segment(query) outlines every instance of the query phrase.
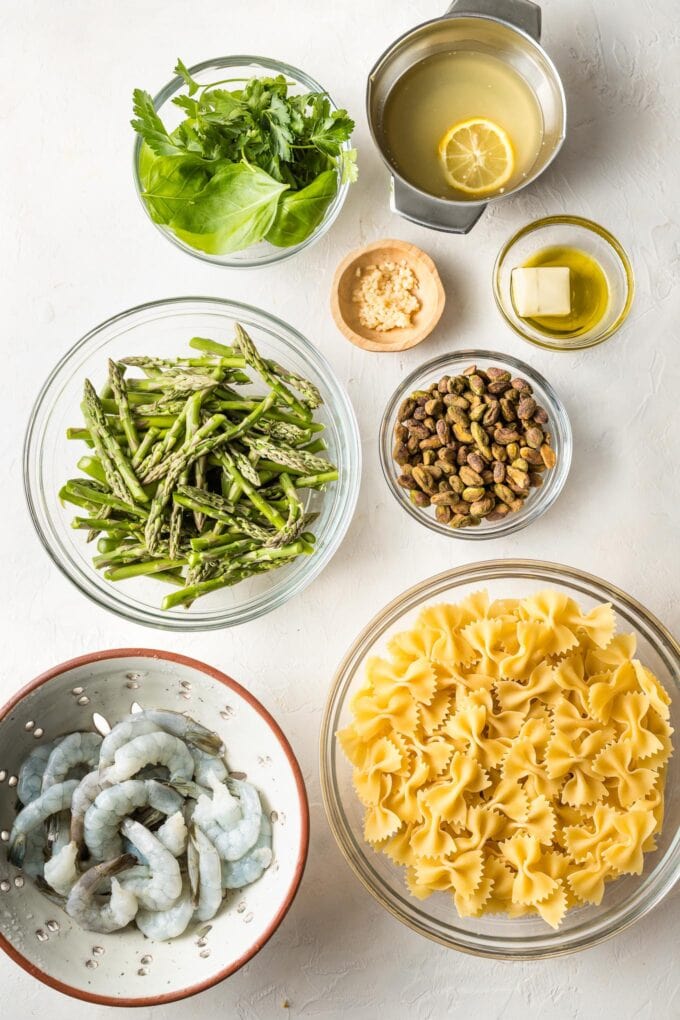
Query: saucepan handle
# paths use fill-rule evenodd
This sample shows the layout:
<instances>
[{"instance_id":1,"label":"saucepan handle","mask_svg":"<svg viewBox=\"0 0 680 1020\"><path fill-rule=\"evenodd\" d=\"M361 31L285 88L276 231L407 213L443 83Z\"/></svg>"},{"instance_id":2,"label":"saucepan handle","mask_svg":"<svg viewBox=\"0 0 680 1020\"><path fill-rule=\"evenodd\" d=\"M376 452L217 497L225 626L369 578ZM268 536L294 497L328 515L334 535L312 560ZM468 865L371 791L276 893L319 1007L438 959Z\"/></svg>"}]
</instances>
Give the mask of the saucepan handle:
<instances>
[{"instance_id":1,"label":"saucepan handle","mask_svg":"<svg viewBox=\"0 0 680 1020\"><path fill-rule=\"evenodd\" d=\"M428 228L450 233L467 234L475 224L486 207L486 203L454 203L427 198L419 191L397 178L392 178L393 187L391 204L394 211L407 220Z\"/></svg>"},{"instance_id":2,"label":"saucepan handle","mask_svg":"<svg viewBox=\"0 0 680 1020\"><path fill-rule=\"evenodd\" d=\"M497 18L511 25L524 31L537 41L540 41L541 29L541 8L530 0L453 0L446 12L447 15L454 14L486 15Z\"/></svg>"}]
</instances>

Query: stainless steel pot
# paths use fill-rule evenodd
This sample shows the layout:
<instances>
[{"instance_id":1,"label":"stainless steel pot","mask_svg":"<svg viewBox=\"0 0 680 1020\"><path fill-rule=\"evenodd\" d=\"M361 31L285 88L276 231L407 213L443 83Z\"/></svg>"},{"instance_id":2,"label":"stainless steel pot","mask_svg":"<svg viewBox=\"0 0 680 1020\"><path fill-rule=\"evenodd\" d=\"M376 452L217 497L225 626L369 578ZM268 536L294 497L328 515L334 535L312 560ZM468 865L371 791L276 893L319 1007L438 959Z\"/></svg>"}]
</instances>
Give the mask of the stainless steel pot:
<instances>
[{"instance_id":1,"label":"stainless steel pot","mask_svg":"<svg viewBox=\"0 0 680 1020\"><path fill-rule=\"evenodd\" d=\"M370 72L367 87L367 115L373 139L392 176L392 209L405 219L430 228L453 233L467 233L478 220L489 201L501 201L525 187L538 177L554 159L562 145L566 131L566 102L563 87L556 68L540 44L541 8L528 0L454 0L444 16L417 26L398 39L383 53ZM432 54L453 49L482 50L508 62L532 88L541 109L543 120L543 143L535 164L525 180L502 195L484 202L462 201L435 197L414 186L404 179L389 158L383 130L383 115L387 98L398 79L412 66Z\"/></svg>"}]
</instances>

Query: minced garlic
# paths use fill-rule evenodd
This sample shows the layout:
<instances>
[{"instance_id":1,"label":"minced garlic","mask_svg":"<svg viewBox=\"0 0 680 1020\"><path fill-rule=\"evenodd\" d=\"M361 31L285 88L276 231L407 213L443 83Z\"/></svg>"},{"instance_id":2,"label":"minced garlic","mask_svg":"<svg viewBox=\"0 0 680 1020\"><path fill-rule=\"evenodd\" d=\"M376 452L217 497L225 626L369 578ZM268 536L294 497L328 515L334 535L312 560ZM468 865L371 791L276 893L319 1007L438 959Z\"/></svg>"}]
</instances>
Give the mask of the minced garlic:
<instances>
[{"instance_id":1,"label":"minced garlic","mask_svg":"<svg viewBox=\"0 0 680 1020\"><path fill-rule=\"evenodd\" d=\"M403 328L411 325L412 317L420 308L421 304L415 293L418 286L418 279L405 260L398 263L389 261L356 269L357 280L352 295L352 302L358 305L358 315L360 323L367 328L382 332L397 328Z\"/></svg>"}]
</instances>

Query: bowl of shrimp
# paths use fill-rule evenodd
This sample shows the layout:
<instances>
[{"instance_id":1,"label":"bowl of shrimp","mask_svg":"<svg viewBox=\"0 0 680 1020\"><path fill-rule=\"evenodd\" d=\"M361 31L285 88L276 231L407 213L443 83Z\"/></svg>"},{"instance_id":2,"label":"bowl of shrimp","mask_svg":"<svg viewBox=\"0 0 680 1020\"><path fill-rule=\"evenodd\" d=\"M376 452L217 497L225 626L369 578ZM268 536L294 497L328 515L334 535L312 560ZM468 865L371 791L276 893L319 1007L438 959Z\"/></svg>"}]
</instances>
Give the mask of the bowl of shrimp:
<instances>
[{"instance_id":1,"label":"bowl of shrimp","mask_svg":"<svg viewBox=\"0 0 680 1020\"><path fill-rule=\"evenodd\" d=\"M280 925L296 894L305 868L309 839L308 805L300 768L285 735L261 704L227 675L199 661L169 652L144 649L119 649L92 653L55 666L23 688L0 711L0 947L30 974L59 991L89 1002L113 1006L159 1005L194 995L228 977L254 956Z\"/></svg>"}]
</instances>

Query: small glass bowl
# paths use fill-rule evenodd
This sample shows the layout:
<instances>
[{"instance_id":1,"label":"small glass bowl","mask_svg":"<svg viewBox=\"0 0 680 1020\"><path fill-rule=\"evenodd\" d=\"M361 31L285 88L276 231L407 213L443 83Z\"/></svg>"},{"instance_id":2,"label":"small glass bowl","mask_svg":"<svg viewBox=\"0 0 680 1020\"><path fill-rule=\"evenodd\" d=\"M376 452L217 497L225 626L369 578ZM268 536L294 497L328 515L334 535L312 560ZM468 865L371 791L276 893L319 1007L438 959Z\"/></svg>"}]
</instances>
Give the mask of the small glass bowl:
<instances>
[{"instance_id":1,"label":"small glass bowl","mask_svg":"<svg viewBox=\"0 0 680 1020\"><path fill-rule=\"evenodd\" d=\"M301 243L288 247L277 247L264 240L243 250L223 255L212 255L192 247L176 236L170 228L152 220L142 196L142 186L139 173L139 163L142 145L141 136L137 135L134 146L133 169L135 185L140 202L148 218L164 236L177 247L200 260L221 266L241 268L256 268L284 261L319 240L331 227L338 215L347 196L349 182L339 181L337 192L322 221L315 231ZM285 76L291 85L293 94L312 92L328 94L326 89L303 71L277 60L251 55L235 55L204 61L189 68L190 74L201 84L225 80L232 81L234 86L253 77ZM185 88L184 80L177 75L153 98L154 106L168 130L173 131L183 118L183 113L171 100ZM349 150L352 143L346 142L342 148ZM336 108L331 98L332 109Z\"/></svg>"},{"instance_id":2,"label":"small glass bowl","mask_svg":"<svg viewBox=\"0 0 680 1020\"><path fill-rule=\"evenodd\" d=\"M492 599L520 597L548 587L573 597L586 610L609 601L617 616L619 631L636 634L639 659L654 672L672 697L670 722L677 736L680 726L680 645L656 618L631 597L605 581L574 568L547 562L518 559L477 562L439 574L403 592L372 619L354 642L336 672L322 722L320 741L321 786L326 814L337 843L353 871L373 897L396 918L416 932L453 949L495 959L541 959L586 949L629 927L659 903L680 877L680 755L674 754L667 767L665 818L657 850L646 855L642 876L626 876L607 884L602 904L570 910L557 931L535 917L512 918L500 915L460 918L448 894L436 893L423 902L410 897L405 881L405 870L366 843L363 834L363 807L353 788L351 766L334 734L352 721L351 699L363 681L366 661L372 656L384 654L388 641L398 632L413 626L420 609L435 602L457 602L484 587Z\"/></svg>"},{"instance_id":3,"label":"small glass bowl","mask_svg":"<svg viewBox=\"0 0 680 1020\"><path fill-rule=\"evenodd\" d=\"M508 355L486 350L466 350L439 356L420 366L404 380L390 398L381 422L379 444L381 466L391 491L398 502L415 520L440 534L459 539L475 541L504 537L524 528L546 512L558 497L566 481L572 458L572 430L567 413L559 397L545 378L527 364ZM556 467L543 473L543 485L531 490L521 509L496 522L483 521L479 526L456 529L437 521L432 507L421 508L413 504L406 491L396 482L402 470L393 458L394 432L401 403L415 390L424 389L445 375L459 374L472 363L483 369L492 366L498 366L511 372L513 376L525 377L531 385L536 402L545 408L549 416L547 428L551 435L551 444L557 459Z\"/></svg>"},{"instance_id":4,"label":"small glass bowl","mask_svg":"<svg viewBox=\"0 0 680 1020\"><path fill-rule=\"evenodd\" d=\"M358 428L351 403L322 354L296 330L263 311L236 302L207 298L177 298L141 305L109 319L87 334L63 357L47 379L32 410L24 445L24 485L31 517L43 545L55 564L81 591L98 604L132 621L168 630L208 630L236 625L268 613L304 589L323 569L337 549L351 521L358 497L361 463ZM263 355L314 381L325 401L316 413L316 420L324 424L328 459L338 467L340 478L323 492L308 491L306 511L320 514L313 527L317 538L314 554L300 557L285 567L207 595L187 609L160 610L165 587L149 578L138 578L116 583L108 582L91 562L95 549L85 541L85 533L69 527L75 508L61 506L57 493L66 480L77 475L76 461L87 450L83 443L66 439L66 427L82 425L80 406L84 378L89 377L96 386L106 378L108 358L119 359L129 355L176 356L186 353L191 336L202 336L224 341L232 338L236 321L248 330Z\"/></svg>"},{"instance_id":5,"label":"small glass bowl","mask_svg":"<svg viewBox=\"0 0 680 1020\"><path fill-rule=\"evenodd\" d=\"M526 225L510 238L500 251L493 270L493 292L498 309L509 326L524 339L545 349L556 351L571 351L595 346L605 341L619 329L628 316L634 295L634 276L629 257L617 239L604 228L593 221L578 216L558 215L543 218ZM568 338L559 336L551 337L533 327L530 322L520 317L515 310L511 293L511 277L513 269L521 266L539 250L554 246L565 246L583 250L600 264L609 285L609 305L604 315L593 328L578 336Z\"/></svg>"}]
</instances>

